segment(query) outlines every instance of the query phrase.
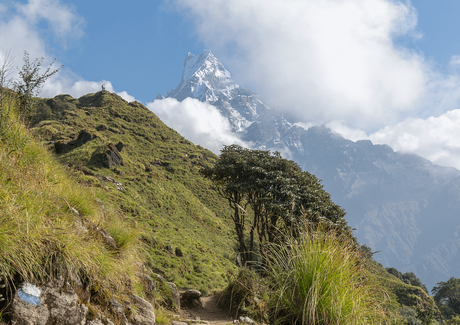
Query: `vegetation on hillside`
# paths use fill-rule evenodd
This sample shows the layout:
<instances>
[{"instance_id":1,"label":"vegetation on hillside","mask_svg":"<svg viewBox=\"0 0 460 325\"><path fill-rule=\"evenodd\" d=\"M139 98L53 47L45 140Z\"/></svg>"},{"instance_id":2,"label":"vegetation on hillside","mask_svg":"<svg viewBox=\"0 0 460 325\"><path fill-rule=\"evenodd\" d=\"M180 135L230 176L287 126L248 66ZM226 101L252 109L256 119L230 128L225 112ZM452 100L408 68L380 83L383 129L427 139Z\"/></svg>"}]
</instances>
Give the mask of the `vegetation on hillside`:
<instances>
[{"instance_id":1,"label":"vegetation on hillside","mask_svg":"<svg viewBox=\"0 0 460 325\"><path fill-rule=\"evenodd\" d=\"M394 323L427 324L440 316L433 301L415 274L401 274L396 269L386 270L372 259L373 252L358 245L344 219L345 212L333 203L316 178L276 153L246 149L236 146L225 147L220 158L200 146L196 146L162 123L156 116L140 103L127 102L115 94L103 91L75 99L68 95L60 95L50 99L29 98L27 103L37 109L23 109L24 102L18 94L2 87L0 102L0 271L11 295L18 280L39 283L54 277L81 278L85 288L96 293L97 301L83 301L95 312L106 312L100 301L114 295L121 298L133 292L144 296L144 282L137 276L160 274L184 288L194 288L206 293L228 286L221 300L240 312L264 322L284 324L359 324ZM237 253L260 252L263 247L264 261L254 270L236 267ZM159 284L155 296L146 297L162 303L158 290L168 292L167 286ZM440 296L437 302L447 306L450 300ZM243 261L254 261L256 256L246 256ZM447 292L441 282L439 292Z\"/></svg>"},{"instance_id":2,"label":"vegetation on hillside","mask_svg":"<svg viewBox=\"0 0 460 325\"><path fill-rule=\"evenodd\" d=\"M220 195L227 200L233 212L232 216L239 246L239 255L243 265L249 265L256 260L257 255L265 255L264 248L267 244L277 242L280 233L295 233L300 225L306 222L326 225L330 228L338 229L351 235L351 231L344 218L345 212L331 201L330 197L316 177L307 172L302 171L299 165L289 159L283 159L277 151L273 154L269 151L245 149L237 145L230 145L223 148L216 164L211 167L205 167L202 172L205 176L213 181L217 188ZM250 228L248 233L245 228Z\"/></svg>"},{"instance_id":3,"label":"vegetation on hillside","mask_svg":"<svg viewBox=\"0 0 460 325\"><path fill-rule=\"evenodd\" d=\"M129 103L117 95L106 91L102 91L75 99L68 95L59 95L54 98L38 100L36 113L30 117L31 130L56 156L59 161L84 185L104 192L107 197L105 204L111 206L144 230L141 237L145 247L148 265L152 271L183 288L196 288L205 293L220 289L227 283L227 273L235 269L235 243L231 225L226 220L229 211L224 200L217 195L211 182L203 178L199 171L215 162L216 156L209 151L193 144L168 127L146 107L136 102ZM116 150L122 159L122 164L108 168L102 159L109 148Z\"/></svg>"},{"instance_id":4,"label":"vegetation on hillside","mask_svg":"<svg viewBox=\"0 0 460 325\"><path fill-rule=\"evenodd\" d=\"M143 284L136 275L143 271L142 266L144 257L139 236L142 232L135 222L127 219L116 210L102 204L106 199L106 194L98 189L88 189L69 176L64 167L55 160L52 154L33 138L21 122L22 108L18 94L1 87L0 113L2 118L0 144L0 267L1 280L5 287L0 292L6 300L0 305L3 309L21 282L27 282L38 285L56 278L63 278L73 283L78 283L77 293L90 291L94 293L91 297L82 295L80 303L87 305L93 314L99 313L103 315L108 312L104 303L112 297L126 297L133 292L144 297ZM115 225L121 230L117 234L113 230Z\"/></svg>"},{"instance_id":5,"label":"vegetation on hillside","mask_svg":"<svg viewBox=\"0 0 460 325\"><path fill-rule=\"evenodd\" d=\"M460 324L460 279L452 277L447 281L438 282L436 286L432 289L433 297L437 305L446 319L450 319L452 321L451 324Z\"/></svg>"}]
</instances>

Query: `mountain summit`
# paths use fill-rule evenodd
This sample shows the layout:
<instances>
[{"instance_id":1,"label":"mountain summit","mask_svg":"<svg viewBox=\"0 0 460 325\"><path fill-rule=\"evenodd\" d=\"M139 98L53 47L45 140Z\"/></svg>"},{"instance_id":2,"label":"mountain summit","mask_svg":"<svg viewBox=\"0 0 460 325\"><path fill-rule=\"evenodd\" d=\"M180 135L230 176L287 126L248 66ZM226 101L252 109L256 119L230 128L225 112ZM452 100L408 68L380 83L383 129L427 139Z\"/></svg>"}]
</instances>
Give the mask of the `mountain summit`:
<instances>
[{"instance_id":1,"label":"mountain summit","mask_svg":"<svg viewBox=\"0 0 460 325\"><path fill-rule=\"evenodd\" d=\"M255 148L277 150L322 180L326 191L330 193L333 201L343 207L347 213L346 218L350 226L357 229L356 235L359 241L380 252L374 257L385 266L397 267L400 271L416 273L429 288L441 281L447 281L450 276L460 277L460 222L457 215L460 210L460 170L435 165L420 156L394 152L389 146L375 145L369 140L355 142L345 139L324 126L305 128L267 106L255 92L237 85L223 65L209 50L205 50L197 57L190 53L186 56L181 83L166 95L181 101L188 97L192 97L215 106L230 122L234 131L245 141L253 143Z\"/></svg>"},{"instance_id":2,"label":"mountain summit","mask_svg":"<svg viewBox=\"0 0 460 325\"><path fill-rule=\"evenodd\" d=\"M233 81L230 74L219 60L212 54L210 50L205 50L198 56L188 53L184 62L184 69L181 81L178 86L167 93L166 97L171 97L181 101L188 97L194 98L213 105L219 109L223 116L227 117L234 132L239 133L243 131L255 121L259 119L260 115L265 113L269 108L259 97L255 92L240 86Z\"/></svg>"}]
</instances>

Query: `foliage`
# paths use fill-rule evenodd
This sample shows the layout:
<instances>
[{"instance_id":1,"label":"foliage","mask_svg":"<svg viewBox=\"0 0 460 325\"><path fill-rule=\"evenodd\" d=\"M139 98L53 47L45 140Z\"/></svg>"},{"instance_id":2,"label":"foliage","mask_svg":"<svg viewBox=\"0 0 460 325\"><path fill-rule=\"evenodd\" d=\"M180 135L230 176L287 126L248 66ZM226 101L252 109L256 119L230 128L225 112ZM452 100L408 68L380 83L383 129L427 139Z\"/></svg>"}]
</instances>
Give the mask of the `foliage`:
<instances>
[{"instance_id":1,"label":"foliage","mask_svg":"<svg viewBox=\"0 0 460 325\"><path fill-rule=\"evenodd\" d=\"M460 315L460 279L452 277L446 282L442 281L437 283L437 284L432 290L433 297L442 313L444 317L447 317Z\"/></svg>"},{"instance_id":2,"label":"foliage","mask_svg":"<svg viewBox=\"0 0 460 325\"><path fill-rule=\"evenodd\" d=\"M403 282L408 284L422 288L426 293L429 293L427 288L416 275L412 272L400 273L397 269L392 267L389 267L385 269L391 274L398 278Z\"/></svg>"},{"instance_id":3,"label":"foliage","mask_svg":"<svg viewBox=\"0 0 460 325\"><path fill-rule=\"evenodd\" d=\"M409 325L422 325L422 321L417 318L417 313L415 309L405 306L403 306L399 311L402 316L406 319L406 324Z\"/></svg>"},{"instance_id":4,"label":"foliage","mask_svg":"<svg viewBox=\"0 0 460 325\"><path fill-rule=\"evenodd\" d=\"M345 212L331 201L329 194L325 192L319 180L308 172L303 172L295 162L282 158L278 152L245 149L237 145L223 147L219 159L215 165L204 169L203 174L217 185L219 193L227 200L233 212L231 216L233 220L239 244L239 251L243 264L255 260L254 252L257 244L262 254L265 244L277 242L277 236L281 233L295 232L299 225L306 221L315 224L322 223L342 231L349 230L344 219ZM249 248L245 241L246 221L249 225Z\"/></svg>"},{"instance_id":5,"label":"foliage","mask_svg":"<svg viewBox=\"0 0 460 325\"><path fill-rule=\"evenodd\" d=\"M191 287L208 293L221 289L226 285L226 271L235 269L234 235L231 227L225 219L228 209L223 199L218 196L211 183L200 174L201 167L215 163L217 156L209 151L194 145L168 127L156 116L144 106L136 102L129 103L115 94L106 91L86 95L76 99L68 95L59 95L51 99L37 100L37 110L32 117L32 132L53 152L56 141L66 143L75 140L82 129L94 135L92 140L65 153L56 155L57 159L85 186L103 191L107 197L104 205L122 213L127 221L136 223L143 231L140 236L145 245L147 264L152 270L181 287ZM121 155L125 164L109 169L98 165L90 158L97 152L102 152L109 143L113 144L124 143ZM123 233L123 224L114 224L110 228L115 239L121 244L130 241L129 234ZM182 251L182 256L175 255L176 247ZM47 111L45 119L38 115Z\"/></svg>"},{"instance_id":6,"label":"foliage","mask_svg":"<svg viewBox=\"0 0 460 325\"><path fill-rule=\"evenodd\" d=\"M422 325L428 325L432 324L436 322L435 319L438 313L438 311L433 307L429 306L424 308L416 307L417 320L418 319L420 320Z\"/></svg>"},{"instance_id":7,"label":"foliage","mask_svg":"<svg viewBox=\"0 0 460 325\"><path fill-rule=\"evenodd\" d=\"M40 73L41 68L44 61L43 57L39 59L37 58L33 61L30 60L29 53L25 51L23 59L24 64L19 71L20 80L15 82L15 89L18 93L19 97L19 105L20 111L23 116L31 112L34 106L34 101L33 97L38 95L41 91L43 86L46 81L59 71L60 68L53 70L51 69L55 61L54 59L44 73Z\"/></svg>"},{"instance_id":8,"label":"foliage","mask_svg":"<svg viewBox=\"0 0 460 325\"><path fill-rule=\"evenodd\" d=\"M323 228L314 229L308 226L302 229L299 238L287 237L285 243L271 246L268 270L274 292L271 305L274 312L272 318L275 324L366 324L385 323L387 318L384 305L387 294L383 292L366 266L354 242L350 237L331 230L327 231Z\"/></svg>"},{"instance_id":9,"label":"foliage","mask_svg":"<svg viewBox=\"0 0 460 325\"><path fill-rule=\"evenodd\" d=\"M448 320L447 323L449 325L460 325L460 316L458 315L456 316L455 316Z\"/></svg>"}]
</instances>

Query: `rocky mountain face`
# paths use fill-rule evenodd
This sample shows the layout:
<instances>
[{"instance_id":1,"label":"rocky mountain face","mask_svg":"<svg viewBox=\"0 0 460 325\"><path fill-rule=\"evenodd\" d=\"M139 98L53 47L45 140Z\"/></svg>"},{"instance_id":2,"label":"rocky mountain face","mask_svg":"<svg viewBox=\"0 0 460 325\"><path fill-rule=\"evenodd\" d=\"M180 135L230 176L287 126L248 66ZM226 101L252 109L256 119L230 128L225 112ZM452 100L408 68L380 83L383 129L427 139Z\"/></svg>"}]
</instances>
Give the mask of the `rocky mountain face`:
<instances>
[{"instance_id":1,"label":"rocky mountain face","mask_svg":"<svg viewBox=\"0 0 460 325\"><path fill-rule=\"evenodd\" d=\"M369 141L350 141L322 126L305 129L286 116L269 108L255 92L239 86L231 79L231 75L209 50L205 50L198 56L189 53L185 59L182 80L176 88L169 91L167 95L180 101L188 97L195 98L215 106L230 121L234 132L240 135L243 140L254 143L254 148L276 150L295 161L304 169L322 179L326 191L330 193L334 202L342 206L347 212L346 218L350 226L356 229L356 235L359 241L380 252L374 258L385 266L392 266L404 272L413 271L430 288L440 281L445 281L451 276L460 277L460 228L460 170L438 166L419 156L398 153L384 145L374 145Z\"/></svg>"}]
</instances>

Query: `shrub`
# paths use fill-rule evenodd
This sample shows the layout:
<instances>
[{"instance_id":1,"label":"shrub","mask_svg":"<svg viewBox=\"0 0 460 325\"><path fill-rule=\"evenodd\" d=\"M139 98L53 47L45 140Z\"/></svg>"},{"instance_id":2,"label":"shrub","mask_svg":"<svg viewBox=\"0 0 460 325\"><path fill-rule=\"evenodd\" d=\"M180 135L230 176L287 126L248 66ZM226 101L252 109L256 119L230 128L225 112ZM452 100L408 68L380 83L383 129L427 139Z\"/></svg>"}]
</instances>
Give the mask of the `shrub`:
<instances>
[{"instance_id":1,"label":"shrub","mask_svg":"<svg viewBox=\"0 0 460 325\"><path fill-rule=\"evenodd\" d=\"M320 228L314 232L306 227L297 240L288 237L282 245L271 245L270 254L267 268L275 292L272 296L271 305L273 324L373 324L386 322L386 314L382 305L385 295L379 288L366 268L364 261L352 239Z\"/></svg>"}]
</instances>

